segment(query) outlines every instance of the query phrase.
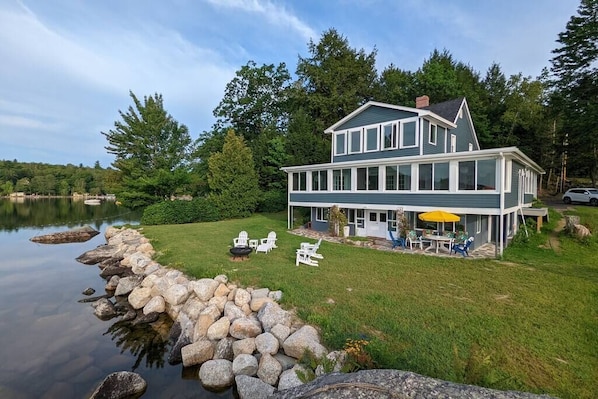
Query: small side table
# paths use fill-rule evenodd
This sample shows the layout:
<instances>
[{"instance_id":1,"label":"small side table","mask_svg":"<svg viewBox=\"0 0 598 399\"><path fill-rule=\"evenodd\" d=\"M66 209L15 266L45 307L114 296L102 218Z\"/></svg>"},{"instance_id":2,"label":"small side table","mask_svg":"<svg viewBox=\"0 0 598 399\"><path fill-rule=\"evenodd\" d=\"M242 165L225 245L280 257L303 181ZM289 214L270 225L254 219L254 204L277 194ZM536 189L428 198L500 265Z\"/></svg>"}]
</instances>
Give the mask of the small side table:
<instances>
[{"instance_id":1,"label":"small side table","mask_svg":"<svg viewBox=\"0 0 598 399\"><path fill-rule=\"evenodd\" d=\"M259 244L259 240L255 239L252 239L248 241L249 243L249 247L253 249L253 250L257 249L257 248Z\"/></svg>"}]
</instances>

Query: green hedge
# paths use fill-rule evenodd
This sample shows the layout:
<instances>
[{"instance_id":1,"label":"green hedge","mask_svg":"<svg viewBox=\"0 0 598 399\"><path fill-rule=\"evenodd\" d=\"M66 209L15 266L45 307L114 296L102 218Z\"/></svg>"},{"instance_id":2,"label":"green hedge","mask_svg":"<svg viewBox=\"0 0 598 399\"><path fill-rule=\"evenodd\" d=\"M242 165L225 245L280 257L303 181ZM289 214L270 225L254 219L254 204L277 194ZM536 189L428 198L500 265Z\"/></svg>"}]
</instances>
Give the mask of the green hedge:
<instances>
[{"instance_id":1,"label":"green hedge","mask_svg":"<svg viewBox=\"0 0 598 399\"><path fill-rule=\"evenodd\" d=\"M166 201L151 205L145 208L141 219L141 223L147 225L176 224L213 221L221 220L217 207L208 199L201 197L188 201L184 200Z\"/></svg>"}]
</instances>

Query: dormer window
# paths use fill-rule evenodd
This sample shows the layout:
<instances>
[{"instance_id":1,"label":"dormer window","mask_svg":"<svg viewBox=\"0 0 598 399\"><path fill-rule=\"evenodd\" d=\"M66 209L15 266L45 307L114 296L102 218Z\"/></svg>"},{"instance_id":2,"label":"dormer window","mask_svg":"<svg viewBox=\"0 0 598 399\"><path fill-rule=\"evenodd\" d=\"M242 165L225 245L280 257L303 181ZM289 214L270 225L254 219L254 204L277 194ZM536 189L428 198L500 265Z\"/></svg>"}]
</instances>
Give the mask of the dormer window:
<instances>
[{"instance_id":1,"label":"dormer window","mask_svg":"<svg viewBox=\"0 0 598 399\"><path fill-rule=\"evenodd\" d=\"M401 129L400 140L400 148L416 147L418 145L417 128L416 121L414 120L408 122L404 122L400 124Z\"/></svg>"},{"instance_id":2,"label":"dormer window","mask_svg":"<svg viewBox=\"0 0 598 399\"><path fill-rule=\"evenodd\" d=\"M378 126L374 126L376 127L369 127L365 129L365 151L367 152L374 151L378 151L379 147L378 141L379 139Z\"/></svg>"},{"instance_id":3,"label":"dormer window","mask_svg":"<svg viewBox=\"0 0 598 399\"><path fill-rule=\"evenodd\" d=\"M335 155L345 155L346 153L346 136L344 132L342 133L335 133L335 151Z\"/></svg>"},{"instance_id":4,"label":"dormer window","mask_svg":"<svg viewBox=\"0 0 598 399\"><path fill-rule=\"evenodd\" d=\"M397 129L398 125L396 123L387 124L382 126L383 132L383 149L397 149Z\"/></svg>"},{"instance_id":5,"label":"dormer window","mask_svg":"<svg viewBox=\"0 0 598 399\"><path fill-rule=\"evenodd\" d=\"M362 130L359 129L355 130L350 130L349 133L349 152L350 154L354 153L358 153L361 152L362 145L361 144L361 131Z\"/></svg>"}]
</instances>

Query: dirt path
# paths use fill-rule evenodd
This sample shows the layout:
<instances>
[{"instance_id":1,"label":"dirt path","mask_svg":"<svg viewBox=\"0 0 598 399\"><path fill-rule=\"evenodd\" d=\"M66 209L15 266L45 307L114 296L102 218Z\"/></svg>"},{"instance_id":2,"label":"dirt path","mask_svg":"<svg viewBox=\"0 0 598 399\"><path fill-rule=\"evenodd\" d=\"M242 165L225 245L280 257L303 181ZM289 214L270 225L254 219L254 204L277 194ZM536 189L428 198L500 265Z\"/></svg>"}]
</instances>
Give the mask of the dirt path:
<instances>
[{"instance_id":1,"label":"dirt path","mask_svg":"<svg viewBox=\"0 0 598 399\"><path fill-rule=\"evenodd\" d=\"M559 197L544 197L540 199L544 202L544 203L560 213L562 217L557 224L554 230L550 232L547 244L547 246L553 249L555 253L560 253L561 251L560 241L558 237L560 233L565 227L565 221L564 217L563 212L569 208L565 205Z\"/></svg>"},{"instance_id":2,"label":"dirt path","mask_svg":"<svg viewBox=\"0 0 598 399\"><path fill-rule=\"evenodd\" d=\"M548 242L549 246L553 249L555 253L559 253L561 252L560 241L558 237L559 233L562 231L565 226L565 219L561 218L558 223L554 230L550 233Z\"/></svg>"}]
</instances>

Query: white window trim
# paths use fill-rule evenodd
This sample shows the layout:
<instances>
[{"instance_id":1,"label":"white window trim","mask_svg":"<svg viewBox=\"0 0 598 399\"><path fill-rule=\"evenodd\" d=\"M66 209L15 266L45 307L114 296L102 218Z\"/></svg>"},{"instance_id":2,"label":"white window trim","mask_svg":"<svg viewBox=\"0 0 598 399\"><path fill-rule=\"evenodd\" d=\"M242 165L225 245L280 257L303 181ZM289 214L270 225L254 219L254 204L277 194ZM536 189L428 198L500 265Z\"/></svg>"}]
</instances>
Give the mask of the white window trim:
<instances>
[{"instance_id":1,"label":"white window trim","mask_svg":"<svg viewBox=\"0 0 598 399\"><path fill-rule=\"evenodd\" d=\"M380 139L381 137L380 143L382 151L389 150L394 150L398 148L399 134L399 122L394 122L390 123L382 124L380 131ZM385 131L384 131L387 126L391 126L391 131L394 137L394 145L392 142L393 140L391 140L391 147L385 147L384 142L385 144Z\"/></svg>"},{"instance_id":2,"label":"white window trim","mask_svg":"<svg viewBox=\"0 0 598 399\"><path fill-rule=\"evenodd\" d=\"M481 233L482 221L482 216L480 215L476 215L476 234L480 234Z\"/></svg>"},{"instance_id":3,"label":"white window trim","mask_svg":"<svg viewBox=\"0 0 598 399\"><path fill-rule=\"evenodd\" d=\"M347 135L345 131L341 132L335 132L334 135L334 141L333 146L334 146L333 150L335 156L346 155L347 153L347 146L348 148L347 141ZM341 150L344 152L338 152L337 140L340 135L344 136L344 148Z\"/></svg>"},{"instance_id":4,"label":"white window trim","mask_svg":"<svg viewBox=\"0 0 598 399\"><path fill-rule=\"evenodd\" d=\"M419 146L419 124L417 123L418 119L417 117L413 118L408 118L400 120L399 139L399 149L408 148L414 148ZM404 128L405 124L410 123L415 122L415 145L404 145Z\"/></svg>"},{"instance_id":5,"label":"white window trim","mask_svg":"<svg viewBox=\"0 0 598 399\"><path fill-rule=\"evenodd\" d=\"M380 151L381 145L380 139L381 137L380 130L381 132L380 125L376 124L376 125L363 126L363 152L366 153L376 152ZM368 144L368 130L370 130L371 129L376 129L376 133L375 136L377 141L376 144L376 148L374 149L369 149L367 148Z\"/></svg>"},{"instance_id":6,"label":"white window trim","mask_svg":"<svg viewBox=\"0 0 598 399\"><path fill-rule=\"evenodd\" d=\"M355 191L354 189L356 182L355 172L355 168L351 168L345 167L346 168L338 167L340 168L331 169L331 173L330 174L331 178L331 182L330 191L333 192L348 192ZM338 190L334 188L334 171L338 170L339 172L340 170L341 179L341 183L344 183L343 173L342 172L346 169L350 169L351 171L350 183L351 189L348 190L344 189L338 189ZM345 184L341 184L342 187Z\"/></svg>"},{"instance_id":7,"label":"white window trim","mask_svg":"<svg viewBox=\"0 0 598 399\"><path fill-rule=\"evenodd\" d=\"M347 130L347 135L348 139L347 144L347 153L350 154L355 154L363 152L364 147L363 146L364 142L363 137L363 129L361 128L357 128L355 129L351 129ZM354 132L358 132L359 136L359 150L357 151L353 151L351 150L352 140L352 133Z\"/></svg>"},{"instance_id":8,"label":"white window trim","mask_svg":"<svg viewBox=\"0 0 598 399\"><path fill-rule=\"evenodd\" d=\"M428 143L436 146L438 141L438 127L436 124L430 123L429 124L428 139ZM434 135L432 135L432 130L434 130Z\"/></svg>"},{"instance_id":9,"label":"white window trim","mask_svg":"<svg viewBox=\"0 0 598 399\"><path fill-rule=\"evenodd\" d=\"M457 152L457 138L456 134L451 134L450 137L450 144L449 151L450 153L454 153Z\"/></svg>"}]
</instances>

